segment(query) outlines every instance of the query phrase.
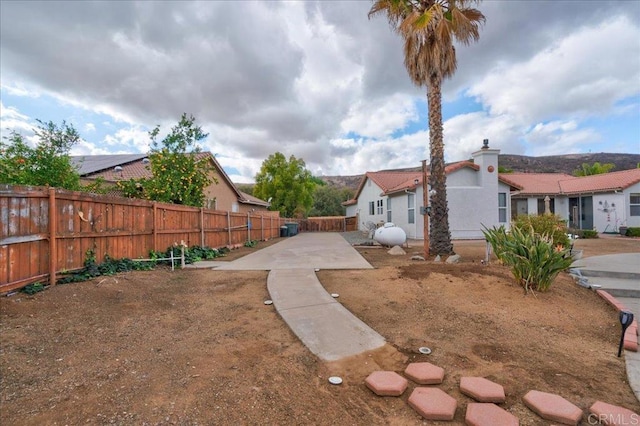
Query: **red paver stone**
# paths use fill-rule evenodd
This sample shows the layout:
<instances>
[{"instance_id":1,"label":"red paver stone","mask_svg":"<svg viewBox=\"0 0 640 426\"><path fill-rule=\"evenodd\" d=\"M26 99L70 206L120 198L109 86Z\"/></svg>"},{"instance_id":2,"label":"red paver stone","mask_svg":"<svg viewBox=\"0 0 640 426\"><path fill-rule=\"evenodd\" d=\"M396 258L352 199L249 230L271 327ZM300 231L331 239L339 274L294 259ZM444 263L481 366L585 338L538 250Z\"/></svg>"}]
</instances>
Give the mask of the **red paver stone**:
<instances>
[{"instance_id":1,"label":"red paver stone","mask_svg":"<svg viewBox=\"0 0 640 426\"><path fill-rule=\"evenodd\" d=\"M541 417L545 419L568 425L578 425L582 417L582 410L559 395L532 390L523 397L524 404Z\"/></svg>"},{"instance_id":2,"label":"red paver stone","mask_svg":"<svg viewBox=\"0 0 640 426\"><path fill-rule=\"evenodd\" d=\"M449 421L453 420L457 406L457 402L454 398L437 388L417 387L411 394L408 400L409 405L424 418L428 420L442 420Z\"/></svg>"},{"instance_id":3,"label":"red paver stone","mask_svg":"<svg viewBox=\"0 0 640 426\"><path fill-rule=\"evenodd\" d=\"M405 375L415 382L422 385L435 384L439 384L443 382L444 376L444 369L443 369L428 362L420 362L418 363L410 363L405 370Z\"/></svg>"},{"instance_id":4,"label":"red paver stone","mask_svg":"<svg viewBox=\"0 0 640 426\"><path fill-rule=\"evenodd\" d=\"M406 389L408 385L407 379L392 371L375 371L368 376L365 380L366 386L376 394L380 396L400 396Z\"/></svg>"},{"instance_id":5,"label":"red paver stone","mask_svg":"<svg viewBox=\"0 0 640 426\"><path fill-rule=\"evenodd\" d=\"M504 389L502 386L483 377L462 377L460 383L460 389L462 393L475 399L476 401L490 403L503 403L506 399Z\"/></svg>"},{"instance_id":6,"label":"red paver stone","mask_svg":"<svg viewBox=\"0 0 640 426\"><path fill-rule=\"evenodd\" d=\"M518 418L503 409L492 403L469 403L467 407L465 418L466 424L470 426L518 426L519 422Z\"/></svg>"},{"instance_id":7,"label":"red paver stone","mask_svg":"<svg viewBox=\"0 0 640 426\"><path fill-rule=\"evenodd\" d=\"M590 408L589 422L594 424L597 422L607 425L627 425L640 424L640 415L628 409L621 407L605 403L601 401L596 401Z\"/></svg>"}]
</instances>

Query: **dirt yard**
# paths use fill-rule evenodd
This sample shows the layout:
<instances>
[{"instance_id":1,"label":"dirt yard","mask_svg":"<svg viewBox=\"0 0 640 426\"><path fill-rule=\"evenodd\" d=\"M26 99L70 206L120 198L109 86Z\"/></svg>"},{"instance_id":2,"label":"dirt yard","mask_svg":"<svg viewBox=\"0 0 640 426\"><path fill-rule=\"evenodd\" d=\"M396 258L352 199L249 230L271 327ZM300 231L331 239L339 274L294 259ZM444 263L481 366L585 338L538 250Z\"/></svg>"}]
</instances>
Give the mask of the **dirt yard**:
<instances>
[{"instance_id":1,"label":"dirt yard","mask_svg":"<svg viewBox=\"0 0 640 426\"><path fill-rule=\"evenodd\" d=\"M0 298L0 425L75 425L82 424L191 425L264 424L329 425L411 425L426 424L406 403L414 384L399 398L375 396L362 382L369 373L380 368L402 372L410 361L428 361L445 368L446 376L441 388L459 400L454 424L464 424L465 406L471 400L458 392L459 378L464 375L481 375L504 385L508 397L503 407L518 417L521 425L545 424L522 404L522 396L531 389L558 393L585 410L597 399L640 412L640 406L627 384L623 358L616 358L620 328L615 311L590 291L575 285L569 276L561 275L547 294L527 295L513 283L509 272L495 263L484 267L484 243L464 242L455 245L464 262L453 266L409 260L409 256L389 256L383 248L358 249L377 269L353 271L319 271L318 276L328 291L341 294L338 300L390 342L381 350L331 364L321 363L296 339L271 306L265 306L267 273L201 270L135 272L52 288L32 296L21 294ZM640 240L617 238L578 241L576 245L587 256L640 250ZM226 259L232 259L276 241L233 251ZM327 377L339 374L345 381L340 387L328 384ZM432 348L431 356L417 353L420 345ZM409 254L422 251L417 247L408 250Z\"/></svg>"}]
</instances>

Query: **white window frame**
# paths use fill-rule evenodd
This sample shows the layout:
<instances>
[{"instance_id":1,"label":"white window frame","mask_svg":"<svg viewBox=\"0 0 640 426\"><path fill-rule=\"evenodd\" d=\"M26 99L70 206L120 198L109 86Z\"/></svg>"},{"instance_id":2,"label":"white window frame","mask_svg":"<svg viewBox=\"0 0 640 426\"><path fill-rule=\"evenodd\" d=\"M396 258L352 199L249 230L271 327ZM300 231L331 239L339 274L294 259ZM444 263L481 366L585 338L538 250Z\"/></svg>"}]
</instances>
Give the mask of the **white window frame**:
<instances>
[{"instance_id":1,"label":"white window frame","mask_svg":"<svg viewBox=\"0 0 640 426\"><path fill-rule=\"evenodd\" d=\"M498 222L501 223L507 223L508 214L507 205L507 193L505 192L499 192L498 195Z\"/></svg>"},{"instance_id":2,"label":"white window frame","mask_svg":"<svg viewBox=\"0 0 640 426\"><path fill-rule=\"evenodd\" d=\"M383 215L384 213L384 204L383 199L379 199L377 202L377 215Z\"/></svg>"},{"instance_id":3,"label":"white window frame","mask_svg":"<svg viewBox=\"0 0 640 426\"><path fill-rule=\"evenodd\" d=\"M408 209L408 223L410 224L414 224L415 222L415 193L407 193L408 205L407 203Z\"/></svg>"},{"instance_id":4,"label":"white window frame","mask_svg":"<svg viewBox=\"0 0 640 426\"><path fill-rule=\"evenodd\" d=\"M375 203L374 201L370 201L369 204L369 215L373 216L374 214L375 216Z\"/></svg>"},{"instance_id":5,"label":"white window frame","mask_svg":"<svg viewBox=\"0 0 640 426\"><path fill-rule=\"evenodd\" d=\"M640 193L630 193L629 196L629 200L630 216L640 216Z\"/></svg>"},{"instance_id":6,"label":"white window frame","mask_svg":"<svg viewBox=\"0 0 640 426\"><path fill-rule=\"evenodd\" d=\"M386 201L387 215L387 222L392 222L392 214L391 203L391 199L388 197Z\"/></svg>"}]
</instances>

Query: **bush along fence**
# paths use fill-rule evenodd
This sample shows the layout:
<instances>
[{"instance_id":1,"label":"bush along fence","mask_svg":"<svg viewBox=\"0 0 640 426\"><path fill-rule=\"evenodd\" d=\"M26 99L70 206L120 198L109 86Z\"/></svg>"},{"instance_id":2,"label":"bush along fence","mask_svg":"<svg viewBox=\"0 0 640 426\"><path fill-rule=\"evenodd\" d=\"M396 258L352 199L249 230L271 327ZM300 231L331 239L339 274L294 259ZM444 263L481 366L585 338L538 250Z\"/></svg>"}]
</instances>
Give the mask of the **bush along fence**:
<instances>
[{"instance_id":1,"label":"bush along fence","mask_svg":"<svg viewBox=\"0 0 640 426\"><path fill-rule=\"evenodd\" d=\"M107 256L113 258L147 258L150 252L164 251L175 243L205 247L239 247L248 241L263 240L279 237L280 227L290 220L279 217L278 212L235 213L116 197L107 196L49 188L0 185L0 293L5 293L37 281L47 281L55 285L57 273L83 268L86 253L91 249L99 260Z\"/></svg>"}]
</instances>

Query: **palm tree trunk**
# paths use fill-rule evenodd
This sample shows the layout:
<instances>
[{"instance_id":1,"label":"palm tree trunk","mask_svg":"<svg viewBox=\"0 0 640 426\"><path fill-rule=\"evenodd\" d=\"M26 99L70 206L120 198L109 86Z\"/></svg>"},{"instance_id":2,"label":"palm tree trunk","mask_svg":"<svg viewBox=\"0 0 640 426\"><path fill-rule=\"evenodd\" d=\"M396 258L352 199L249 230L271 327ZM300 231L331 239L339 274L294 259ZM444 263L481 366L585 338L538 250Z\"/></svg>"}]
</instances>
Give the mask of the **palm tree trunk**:
<instances>
[{"instance_id":1,"label":"palm tree trunk","mask_svg":"<svg viewBox=\"0 0 640 426\"><path fill-rule=\"evenodd\" d=\"M430 240L430 255L437 255L454 254L449 227L444 154L443 129L441 105L441 78L433 75L429 80L427 95L428 102L430 144L430 177L429 181L431 188L435 193L431 195Z\"/></svg>"}]
</instances>

